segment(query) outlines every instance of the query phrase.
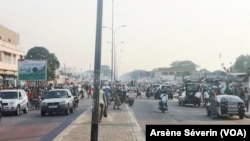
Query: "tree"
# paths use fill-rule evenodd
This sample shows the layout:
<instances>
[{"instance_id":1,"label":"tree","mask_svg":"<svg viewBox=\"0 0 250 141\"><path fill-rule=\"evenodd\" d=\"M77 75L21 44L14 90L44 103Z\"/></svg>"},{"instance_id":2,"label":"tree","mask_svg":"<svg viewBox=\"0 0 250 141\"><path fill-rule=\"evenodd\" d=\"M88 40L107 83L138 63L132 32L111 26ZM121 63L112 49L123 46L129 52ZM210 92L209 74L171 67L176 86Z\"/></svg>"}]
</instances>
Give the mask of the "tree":
<instances>
[{"instance_id":1,"label":"tree","mask_svg":"<svg viewBox=\"0 0 250 141\"><path fill-rule=\"evenodd\" d=\"M175 61L170 64L170 66L177 68L182 68L186 70L193 71L195 71L199 66L194 63L193 62L188 60L183 60L185 61Z\"/></svg>"},{"instance_id":2,"label":"tree","mask_svg":"<svg viewBox=\"0 0 250 141\"><path fill-rule=\"evenodd\" d=\"M236 61L233 66L234 70L237 72L247 73L249 76L250 72L250 57L247 53L247 55L240 55L240 56L236 58Z\"/></svg>"},{"instance_id":3,"label":"tree","mask_svg":"<svg viewBox=\"0 0 250 141\"><path fill-rule=\"evenodd\" d=\"M211 72L204 68L202 69L201 70L200 68L199 73L206 75L206 74L210 74Z\"/></svg>"},{"instance_id":4,"label":"tree","mask_svg":"<svg viewBox=\"0 0 250 141\"><path fill-rule=\"evenodd\" d=\"M226 72L221 70L217 70L213 72L212 73L212 74L222 76L226 76Z\"/></svg>"},{"instance_id":5,"label":"tree","mask_svg":"<svg viewBox=\"0 0 250 141\"><path fill-rule=\"evenodd\" d=\"M47 60L47 79L48 81L52 80L56 77L55 74L55 70L59 68L60 67L60 63L54 53L50 53L46 48L42 47L34 47L30 49L27 53L25 57L25 59L29 59L42 60Z\"/></svg>"}]
</instances>

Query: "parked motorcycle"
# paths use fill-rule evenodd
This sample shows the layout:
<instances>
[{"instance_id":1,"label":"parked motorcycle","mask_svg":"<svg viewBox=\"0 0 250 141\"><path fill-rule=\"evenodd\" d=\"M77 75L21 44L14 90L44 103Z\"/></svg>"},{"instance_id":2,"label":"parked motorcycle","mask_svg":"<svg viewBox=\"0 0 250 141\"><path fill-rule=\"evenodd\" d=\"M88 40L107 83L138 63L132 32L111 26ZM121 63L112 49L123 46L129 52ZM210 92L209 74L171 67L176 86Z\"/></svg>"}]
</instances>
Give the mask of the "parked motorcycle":
<instances>
[{"instance_id":1,"label":"parked motorcycle","mask_svg":"<svg viewBox=\"0 0 250 141\"><path fill-rule=\"evenodd\" d=\"M161 112L164 113L165 113L166 110L168 110L168 104L167 106L168 99L168 95L165 93L163 93L163 95L162 93L160 97L161 99L159 103L159 110L163 111Z\"/></svg>"}]
</instances>

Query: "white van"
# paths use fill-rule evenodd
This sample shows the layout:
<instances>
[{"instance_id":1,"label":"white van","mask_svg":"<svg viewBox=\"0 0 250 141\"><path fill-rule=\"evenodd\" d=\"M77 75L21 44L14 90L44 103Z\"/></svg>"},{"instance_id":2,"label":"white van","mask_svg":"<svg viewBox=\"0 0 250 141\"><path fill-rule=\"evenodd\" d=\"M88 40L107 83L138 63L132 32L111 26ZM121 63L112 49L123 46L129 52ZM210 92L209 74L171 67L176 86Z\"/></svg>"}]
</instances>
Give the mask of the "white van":
<instances>
[{"instance_id":1,"label":"white van","mask_svg":"<svg viewBox=\"0 0 250 141\"><path fill-rule=\"evenodd\" d=\"M17 116L20 115L20 111L23 111L24 113L28 113L28 97L26 92L22 89L7 89L3 90L0 90L0 96L2 99L2 112L15 112L15 113Z\"/></svg>"}]
</instances>

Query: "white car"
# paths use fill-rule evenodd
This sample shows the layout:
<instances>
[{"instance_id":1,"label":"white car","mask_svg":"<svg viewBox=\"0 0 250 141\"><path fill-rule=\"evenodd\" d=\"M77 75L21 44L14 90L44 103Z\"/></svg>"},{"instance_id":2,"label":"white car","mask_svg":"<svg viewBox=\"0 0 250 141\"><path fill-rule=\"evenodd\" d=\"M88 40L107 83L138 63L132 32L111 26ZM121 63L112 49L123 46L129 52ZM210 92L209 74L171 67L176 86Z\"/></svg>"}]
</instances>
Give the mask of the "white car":
<instances>
[{"instance_id":1,"label":"white car","mask_svg":"<svg viewBox=\"0 0 250 141\"><path fill-rule=\"evenodd\" d=\"M8 112L15 112L15 113L17 116L20 115L20 111L23 111L24 113L28 113L28 106L29 104L27 94L23 89L6 89L4 90L0 90L0 96L2 99L2 111L3 113Z\"/></svg>"},{"instance_id":2,"label":"white car","mask_svg":"<svg viewBox=\"0 0 250 141\"><path fill-rule=\"evenodd\" d=\"M69 89L54 89L47 92L45 97L43 101L42 100L40 107L41 105L41 116L45 116L48 112L50 116L53 112L62 112L66 115L67 115L74 112L74 97L70 91Z\"/></svg>"}]
</instances>

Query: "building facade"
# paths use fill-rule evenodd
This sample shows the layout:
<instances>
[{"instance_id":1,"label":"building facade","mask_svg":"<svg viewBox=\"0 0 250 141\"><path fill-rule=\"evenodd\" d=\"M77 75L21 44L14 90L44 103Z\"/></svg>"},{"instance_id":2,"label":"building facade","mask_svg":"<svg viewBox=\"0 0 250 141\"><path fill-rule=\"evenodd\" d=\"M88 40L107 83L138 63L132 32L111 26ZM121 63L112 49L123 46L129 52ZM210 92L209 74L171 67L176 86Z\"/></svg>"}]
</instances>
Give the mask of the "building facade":
<instances>
[{"instance_id":1,"label":"building facade","mask_svg":"<svg viewBox=\"0 0 250 141\"><path fill-rule=\"evenodd\" d=\"M154 74L153 78L155 82L156 81L182 81L186 75L184 74L187 73L191 73L193 70L185 68L179 68L172 67L168 68L157 68L152 70L152 71Z\"/></svg>"},{"instance_id":2,"label":"building facade","mask_svg":"<svg viewBox=\"0 0 250 141\"><path fill-rule=\"evenodd\" d=\"M23 49L19 46L19 34L7 28L2 25L0 25L0 86L13 85L11 86L16 85L17 80L18 68L18 60L20 59L24 59L24 53Z\"/></svg>"}]
</instances>

